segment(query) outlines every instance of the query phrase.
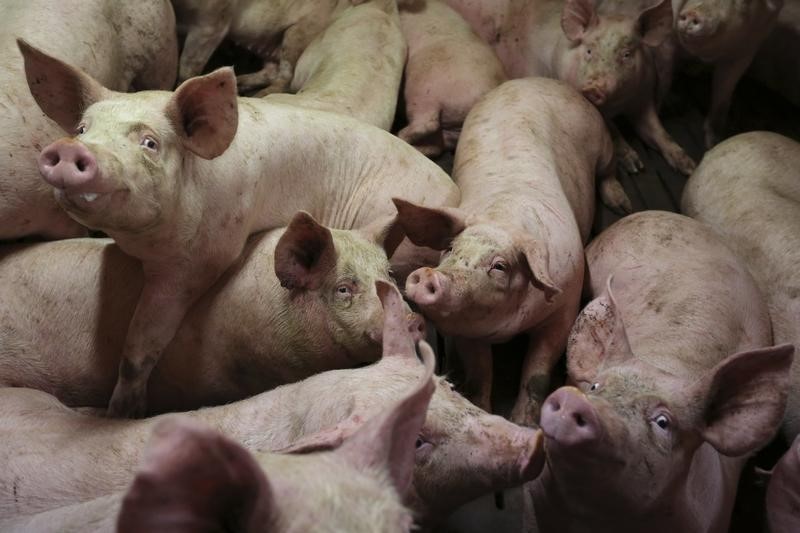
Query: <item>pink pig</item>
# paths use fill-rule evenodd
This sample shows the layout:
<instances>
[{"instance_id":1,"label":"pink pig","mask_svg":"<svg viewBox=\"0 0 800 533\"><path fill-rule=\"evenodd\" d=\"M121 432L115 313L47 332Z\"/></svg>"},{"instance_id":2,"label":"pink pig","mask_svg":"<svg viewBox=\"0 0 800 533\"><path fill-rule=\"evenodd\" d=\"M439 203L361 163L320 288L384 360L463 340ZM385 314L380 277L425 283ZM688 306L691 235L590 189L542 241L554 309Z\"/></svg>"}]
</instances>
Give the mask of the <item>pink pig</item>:
<instances>
[{"instance_id":1,"label":"pink pig","mask_svg":"<svg viewBox=\"0 0 800 533\"><path fill-rule=\"evenodd\" d=\"M306 210L321 223L346 230L393 217L390 197L409 194L432 205L450 205L458 199L457 188L443 171L391 134L348 117L247 98L237 99L235 78L229 68L185 81L174 93L154 91L126 94L110 91L80 71L20 41L30 88L39 106L65 130L77 136L61 139L43 150L38 161L43 178L54 187L57 200L74 219L110 234L124 252L143 261L144 285L128 329L116 386L108 408L111 415L140 415L145 412L147 379L190 307L239 256L250 233L287 224L297 210ZM425 252L401 246L394 260L400 269L424 263ZM301 289L299 275L310 266L302 259L288 268L284 286Z\"/></svg>"},{"instance_id":2,"label":"pink pig","mask_svg":"<svg viewBox=\"0 0 800 533\"><path fill-rule=\"evenodd\" d=\"M592 300L582 311L570 335L567 357L568 378L580 388L562 387L549 396L543 405L541 420L548 456L547 466L541 477L527 485L526 523L529 531L566 533L599 531L671 533L676 532L727 533L740 472L748 456L767 444L778 430L785 407L794 348L789 344L768 348L772 341L766 302L744 264L708 227L678 214L650 210L626 217L603 232L586 249Z\"/></svg>"},{"instance_id":3,"label":"pink pig","mask_svg":"<svg viewBox=\"0 0 800 533\"><path fill-rule=\"evenodd\" d=\"M508 81L484 97L468 115L455 156L454 179L463 192L460 208L430 209L396 199L400 223L412 242L444 251L438 267L417 269L406 280L406 294L444 334L456 336L456 346L465 364L467 395L479 406L489 411L492 380L491 345L525 332L530 336L520 381L520 392L511 418L518 423L533 424L548 389L551 369L563 351L567 337L578 310L584 270L583 245L588 238L594 211L595 175L599 176L603 200L621 210L630 208L616 176L611 139L597 110L565 83L541 78Z\"/></svg>"}]
</instances>

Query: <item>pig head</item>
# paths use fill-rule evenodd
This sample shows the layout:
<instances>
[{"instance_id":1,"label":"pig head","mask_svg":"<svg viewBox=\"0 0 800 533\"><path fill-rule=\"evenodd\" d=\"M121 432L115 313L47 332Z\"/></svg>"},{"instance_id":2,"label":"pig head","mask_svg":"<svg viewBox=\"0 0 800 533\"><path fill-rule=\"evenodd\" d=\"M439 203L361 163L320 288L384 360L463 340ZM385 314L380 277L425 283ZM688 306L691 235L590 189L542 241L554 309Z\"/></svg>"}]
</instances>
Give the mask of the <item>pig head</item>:
<instances>
[{"instance_id":1,"label":"pig head","mask_svg":"<svg viewBox=\"0 0 800 533\"><path fill-rule=\"evenodd\" d=\"M603 529L618 531L726 531L742 458L768 443L780 424L788 389L788 371L795 349L789 345L750 350L731 355L703 374L686 378L645 363L633 354L608 280L606 292L585 307L573 328L567 352L569 378L581 388L563 387L551 394L543 404L541 421L548 457L548 472L532 490L536 519L541 531L585 531ZM580 509L580 518L562 521L570 512Z\"/></svg>"}]
</instances>

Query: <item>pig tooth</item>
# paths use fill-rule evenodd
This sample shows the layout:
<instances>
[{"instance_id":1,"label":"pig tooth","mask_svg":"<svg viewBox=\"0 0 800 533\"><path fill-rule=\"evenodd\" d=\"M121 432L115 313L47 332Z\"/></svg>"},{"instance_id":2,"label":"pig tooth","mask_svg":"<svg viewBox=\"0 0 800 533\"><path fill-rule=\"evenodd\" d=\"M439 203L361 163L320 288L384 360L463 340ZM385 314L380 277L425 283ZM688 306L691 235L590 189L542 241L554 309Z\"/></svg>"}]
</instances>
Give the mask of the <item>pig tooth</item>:
<instances>
[{"instance_id":1,"label":"pig tooth","mask_svg":"<svg viewBox=\"0 0 800 533\"><path fill-rule=\"evenodd\" d=\"M98 194L96 193L84 193L80 195L82 199L88 202L92 202L97 198Z\"/></svg>"}]
</instances>

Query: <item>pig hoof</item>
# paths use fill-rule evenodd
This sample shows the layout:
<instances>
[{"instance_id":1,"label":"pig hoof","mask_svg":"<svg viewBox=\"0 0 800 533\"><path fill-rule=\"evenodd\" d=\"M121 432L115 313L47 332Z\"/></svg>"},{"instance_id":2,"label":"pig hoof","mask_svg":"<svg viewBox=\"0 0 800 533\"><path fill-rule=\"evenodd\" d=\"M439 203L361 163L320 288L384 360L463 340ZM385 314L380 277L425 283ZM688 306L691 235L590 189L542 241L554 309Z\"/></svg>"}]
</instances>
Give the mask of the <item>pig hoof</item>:
<instances>
[{"instance_id":1,"label":"pig hoof","mask_svg":"<svg viewBox=\"0 0 800 533\"><path fill-rule=\"evenodd\" d=\"M137 391L122 387L118 384L113 393L106 413L108 417L115 418L143 418L146 413L146 402L144 393L137 393Z\"/></svg>"},{"instance_id":2,"label":"pig hoof","mask_svg":"<svg viewBox=\"0 0 800 533\"><path fill-rule=\"evenodd\" d=\"M665 154L668 163L677 171L687 176L692 174L696 168L696 164L682 149L678 149L670 154Z\"/></svg>"},{"instance_id":3,"label":"pig hoof","mask_svg":"<svg viewBox=\"0 0 800 533\"><path fill-rule=\"evenodd\" d=\"M633 212L631 201L625 192L620 182L616 179L606 179L600 183L600 193L601 199L605 205L615 213L619 215L624 216Z\"/></svg>"},{"instance_id":4,"label":"pig hoof","mask_svg":"<svg viewBox=\"0 0 800 533\"><path fill-rule=\"evenodd\" d=\"M632 149L631 149L619 155L619 161L622 166L628 173L635 174L644 169L644 164L638 154Z\"/></svg>"}]
</instances>

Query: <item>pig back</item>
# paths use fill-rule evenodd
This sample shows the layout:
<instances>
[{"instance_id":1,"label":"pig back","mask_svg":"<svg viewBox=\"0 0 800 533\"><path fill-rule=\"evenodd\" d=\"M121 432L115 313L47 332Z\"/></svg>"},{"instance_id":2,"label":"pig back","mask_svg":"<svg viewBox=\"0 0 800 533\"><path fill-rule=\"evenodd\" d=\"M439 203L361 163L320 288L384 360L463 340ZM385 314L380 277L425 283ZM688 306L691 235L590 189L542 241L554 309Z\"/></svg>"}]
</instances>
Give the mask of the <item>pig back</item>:
<instances>
[{"instance_id":1,"label":"pig back","mask_svg":"<svg viewBox=\"0 0 800 533\"><path fill-rule=\"evenodd\" d=\"M723 244L710 228L682 215L657 211L646 211L623 218L592 241L586 250L592 296L603 294L609 276L614 275L612 287L633 352L637 357L676 376L688 378L710 368L731 354L742 350L770 345L772 340L766 303L747 269L733 252Z\"/></svg>"},{"instance_id":2,"label":"pig back","mask_svg":"<svg viewBox=\"0 0 800 533\"><path fill-rule=\"evenodd\" d=\"M491 204L501 213L520 203L526 209L531 203L546 204L551 214L557 213L560 225L573 216L583 240L588 237L594 212L594 186L596 170L610 161L610 140L602 118L595 108L570 87L559 81L542 78L526 78L507 82L484 97L472 110L465 121L454 164L454 178L462 192L462 207L493 210ZM539 216L551 216L539 209Z\"/></svg>"}]
</instances>

